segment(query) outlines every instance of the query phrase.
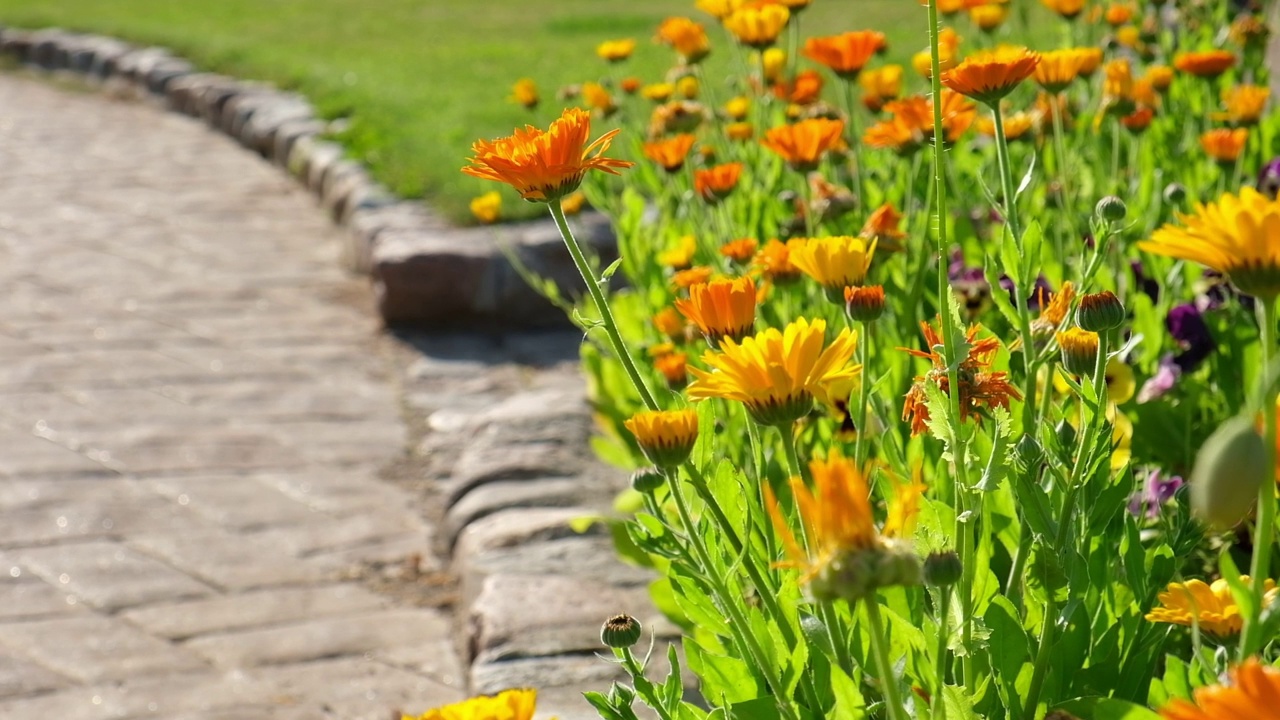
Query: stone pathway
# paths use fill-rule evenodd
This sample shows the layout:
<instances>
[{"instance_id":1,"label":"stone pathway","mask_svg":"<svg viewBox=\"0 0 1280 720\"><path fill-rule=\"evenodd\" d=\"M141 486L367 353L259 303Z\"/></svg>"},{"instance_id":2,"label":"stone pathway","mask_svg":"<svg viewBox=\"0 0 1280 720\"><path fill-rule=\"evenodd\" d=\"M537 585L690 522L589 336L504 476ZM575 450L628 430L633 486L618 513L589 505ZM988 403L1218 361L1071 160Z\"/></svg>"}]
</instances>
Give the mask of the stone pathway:
<instances>
[{"instance_id":1,"label":"stone pathway","mask_svg":"<svg viewBox=\"0 0 1280 720\"><path fill-rule=\"evenodd\" d=\"M605 689L612 670L590 654L604 612L643 612L645 580L608 556L607 538L565 529L565 519L605 505L617 486L590 480L601 471L583 456L590 426L576 372L576 334L403 336L398 341L381 332L372 312L367 281L346 277L338 268L339 240L321 211L279 171L185 116L0 75L0 718L385 719L461 698L471 690L560 682L543 708L574 714L580 689ZM581 597L586 575L614 584L564 612L543 606L530 613L529 599Z\"/></svg>"}]
</instances>

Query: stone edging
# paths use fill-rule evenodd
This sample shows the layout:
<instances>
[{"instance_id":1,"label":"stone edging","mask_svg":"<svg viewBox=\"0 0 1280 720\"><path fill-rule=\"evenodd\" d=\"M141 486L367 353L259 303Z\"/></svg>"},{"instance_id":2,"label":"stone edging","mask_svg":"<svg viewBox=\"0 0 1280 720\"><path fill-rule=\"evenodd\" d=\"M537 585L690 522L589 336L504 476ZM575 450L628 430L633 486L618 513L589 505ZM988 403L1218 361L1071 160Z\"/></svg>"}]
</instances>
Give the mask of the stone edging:
<instances>
[{"instance_id":1,"label":"stone edging","mask_svg":"<svg viewBox=\"0 0 1280 720\"><path fill-rule=\"evenodd\" d=\"M549 220L516 226L453 228L420 202L399 200L371 177L359 163L345 158L341 145L324 139L328 127L305 98L267 85L199 71L192 63L159 47L137 47L113 38L54 29L28 30L1 28L0 53L39 69L70 73L109 92L159 102L172 111L196 117L289 172L313 194L335 222L347 230L342 261L349 271L371 275L382 317L388 325L537 327L566 324L565 315L525 283L500 246L506 245L519 262L538 275L555 281L563 293L578 293L583 285L555 227ZM617 254L609 222L598 214L577 219L579 240L589 245L607 263Z\"/></svg>"}]
</instances>

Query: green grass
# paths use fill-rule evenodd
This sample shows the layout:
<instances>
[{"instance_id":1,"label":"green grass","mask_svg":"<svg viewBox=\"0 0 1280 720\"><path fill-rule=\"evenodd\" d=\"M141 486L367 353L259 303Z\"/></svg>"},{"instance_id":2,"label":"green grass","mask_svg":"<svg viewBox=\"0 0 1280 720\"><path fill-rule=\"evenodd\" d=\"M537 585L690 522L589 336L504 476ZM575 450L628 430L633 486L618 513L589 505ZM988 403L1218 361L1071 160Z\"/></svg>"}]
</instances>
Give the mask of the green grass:
<instances>
[{"instance_id":1,"label":"green grass","mask_svg":"<svg viewBox=\"0 0 1280 720\"><path fill-rule=\"evenodd\" d=\"M481 4L456 0L235 0L192 2L188 0L73 0L33 3L28 0L0 0L0 23L23 27L53 26L109 34L132 42L165 45L204 68L245 78L266 80L307 95L326 118L347 117L352 122L341 138L351 154L366 163L382 182L403 196L424 198L456 220L467 219L467 199L492 186L459 173L474 138L504 135L525 121L541 125L559 113L558 86L602 77L607 69L594 55L594 46L602 40L634 36L639 42L637 53L620 72L658 81L672 59L669 49L649 42L659 21L668 15L685 14L705 22L715 50L708 66L709 78L724 73L733 55L715 21L695 9L692 0L542 0L490 0ZM897 56L904 57L926 45L924 12L913 0L818 0L802 17L802 28L821 34L872 27L886 32ZM506 101L512 81L523 76L533 77L543 91L544 102L534 114ZM522 210L513 193L507 211Z\"/></svg>"}]
</instances>

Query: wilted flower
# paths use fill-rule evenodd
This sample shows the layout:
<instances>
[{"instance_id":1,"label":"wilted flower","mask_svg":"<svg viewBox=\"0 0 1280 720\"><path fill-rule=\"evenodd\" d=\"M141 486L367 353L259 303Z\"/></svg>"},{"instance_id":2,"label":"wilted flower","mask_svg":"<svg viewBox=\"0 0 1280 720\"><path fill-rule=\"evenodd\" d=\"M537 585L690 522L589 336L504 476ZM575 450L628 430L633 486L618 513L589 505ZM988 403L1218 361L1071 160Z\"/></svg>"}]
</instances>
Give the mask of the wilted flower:
<instances>
[{"instance_id":1,"label":"wilted flower","mask_svg":"<svg viewBox=\"0 0 1280 720\"><path fill-rule=\"evenodd\" d=\"M959 367L959 403L962 419L970 418L980 422L986 410L997 407L1008 408L1010 399L1022 399L1019 391L1009 383L1007 373L990 371L994 358L999 349L999 342L995 337L977 338L982 326L974 324L966 332L967 355ZM933 366L926 375L918 376L906 396L903 413L903 420L910 420L913 435L926 431L930 413L927 406L926 382L934 384L947 396L951 391L946 360L934 349L943 344L939 331L927 322L922 322L921 327L928 351L899 348L917 357L929 359Z\"/></svg>"}]
</instances>

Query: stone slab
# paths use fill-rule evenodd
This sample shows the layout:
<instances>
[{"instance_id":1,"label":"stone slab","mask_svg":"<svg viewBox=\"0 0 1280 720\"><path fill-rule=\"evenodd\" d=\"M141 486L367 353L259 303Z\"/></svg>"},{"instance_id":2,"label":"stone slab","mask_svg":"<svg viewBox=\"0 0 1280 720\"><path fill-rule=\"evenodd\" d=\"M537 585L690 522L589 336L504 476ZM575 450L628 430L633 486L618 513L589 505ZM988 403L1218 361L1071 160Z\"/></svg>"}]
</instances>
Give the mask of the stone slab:
<instances>
[{"instance_id":1,"label":"stone slab","mask_svg":"<svg viewBox=\"0 0 1280 720\"><path fill-rule=\"evenodd\" d=\"M353 584L337 584L294 588L275 588L188 601L157 604L124 612L123 618L151 633L174 640L182 640L197 636L276 625L334 615L357 614L387 606L388 600Z\"/></svg>"},{"instance_id":2,"label":"stone slab","mask_svg":"<svg viewBox=\"0 0 1280 720\"><path fill-rule=\"evenodd\" d=\"M152 558L140 554L119 543L96 541L7 551L0 558L0 562L15 563L50 584L63 589L94 608L115 611L164 599L199 597L212 593L208 586Z\"/></svg>"},{"instance_id":3,"label":"stone slab","mask_svg":"<svg viewBox=\"0 0 1280 720\"><path fill-rule=\"evenodd\" d=\"M208 666L196 654L145 634L127 624L96 615L84 615L71 618L0 624L0 644L15 655L29 658L42 666L67 677L87 683L205 670Z\"/></svg>"}]
</instances>

